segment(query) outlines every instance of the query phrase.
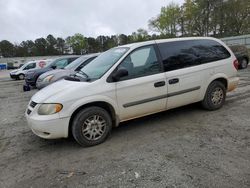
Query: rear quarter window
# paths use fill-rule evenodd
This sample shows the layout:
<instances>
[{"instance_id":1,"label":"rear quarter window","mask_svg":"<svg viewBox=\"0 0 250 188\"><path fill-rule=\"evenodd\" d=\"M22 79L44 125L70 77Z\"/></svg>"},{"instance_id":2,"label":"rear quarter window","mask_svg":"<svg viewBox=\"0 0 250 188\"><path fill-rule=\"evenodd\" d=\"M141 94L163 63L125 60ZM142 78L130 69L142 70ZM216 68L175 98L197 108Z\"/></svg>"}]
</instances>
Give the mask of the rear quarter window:
<instances>
[{"instance_id":1,"label":"rear quarter window","mask_svg":"<svg viewBox=\"0 0 250 188\"><path fill-rule=\"evenodd\" d=\"M220 60L228 58L231 56L230 54L224 46L217 42L213 40L205 39L201 39L203 40L189 40L170 42L163 43L159 43L158 45L163 61L164 69L165 71L169 71L184 68L189 67Z\"/></svg>"}]
</instances>

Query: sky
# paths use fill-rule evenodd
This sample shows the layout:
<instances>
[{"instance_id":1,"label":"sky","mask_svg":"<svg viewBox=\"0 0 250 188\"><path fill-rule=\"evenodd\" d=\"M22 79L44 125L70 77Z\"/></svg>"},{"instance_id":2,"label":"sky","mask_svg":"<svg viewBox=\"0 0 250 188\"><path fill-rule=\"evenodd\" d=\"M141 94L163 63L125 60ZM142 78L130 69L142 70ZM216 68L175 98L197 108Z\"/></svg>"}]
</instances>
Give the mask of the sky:
<instances>
[{"instance_id":1,"label":"sky","mask_svg":"<svg viewBox=\"0 0 250 188\"><path fill-rule=\"evenodd\" d=\"M130 34L140 28L148 29L148 20L158 15L162 6L165 6L172 2L182 5L184 0L0 0L0 40L8 40L15 43L19 43L24 40L33 40L41 37L45 37L49 34L51 34L55 37L60 37L65 38L73 35L76 33L80 33L87 37L95 37L102 35Z\"/></svg>"}]
</instances>

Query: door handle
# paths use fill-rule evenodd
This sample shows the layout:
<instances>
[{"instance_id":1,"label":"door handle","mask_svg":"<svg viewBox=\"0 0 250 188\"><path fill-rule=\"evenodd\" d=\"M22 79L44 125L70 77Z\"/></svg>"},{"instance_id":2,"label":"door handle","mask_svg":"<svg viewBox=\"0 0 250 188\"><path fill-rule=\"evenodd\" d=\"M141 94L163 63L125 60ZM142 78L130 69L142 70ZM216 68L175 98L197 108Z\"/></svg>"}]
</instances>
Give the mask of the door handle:
<instances>
[{"instance_id":1,"label":"door handle","mask_svg":"<svg viewBox=\"0 0 250 188\"><path fill-rule=\"evenodd\" d=\"M165 81L162 81L154 83L154 87L160 87L165 86Z\"/></svg>"},{"instance_id":2,"label":"door handle","mask_svg":"<svg viewBox=\"0 0 250 188\"><path fill-rule=\"evenodd\" d=\"M179 79L178 78L174 78L174 79L169 80L169 84L175 84L179 82Z\"/></svg>"}]
</instances>

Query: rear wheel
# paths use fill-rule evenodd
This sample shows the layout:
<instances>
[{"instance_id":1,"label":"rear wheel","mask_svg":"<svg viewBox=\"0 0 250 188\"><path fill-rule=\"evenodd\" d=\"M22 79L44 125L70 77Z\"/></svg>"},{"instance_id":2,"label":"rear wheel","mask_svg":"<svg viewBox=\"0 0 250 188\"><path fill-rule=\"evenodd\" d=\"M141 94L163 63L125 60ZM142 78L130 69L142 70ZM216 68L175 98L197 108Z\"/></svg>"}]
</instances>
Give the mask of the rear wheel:
<instances>
[{"instance_id":1,"label":"rear wheel","mask_svg":"<svg viewBox=\"0 0 250 188\"><path fill-rule=\"evenodd\" d=\"M242 59L242 60L240 64L240 67L243 69L247 68L248 64L248 60L246 58Z\"/></svg>"},{"instance_id":2,"label":"rear wheel","mask_svg":"<svg viewBox=\"0 0 250 188\"><path fill-rule=\"evenodd\" d=\"M105 141L111 131L112 127L112 121L110 116L108 112L102 108L98 107L89 107L80 111L75 117L72 124L72 134L74 138L80 145L85 146L91 146L99 144Z\"/></svg>"},{"instance_id":3,"label":"rear wheel","mask_svg":"<svg viewBox=\"0 0 250 188\"><path fill-rule=\"evenodd\" d=\"M210 110L216 110L222 107L225 101L226 95L226 89L223 83L219 81L213 81L208 87L204 98L202 102L202 105L205 109Z\"/></svg>"}]
</instances>

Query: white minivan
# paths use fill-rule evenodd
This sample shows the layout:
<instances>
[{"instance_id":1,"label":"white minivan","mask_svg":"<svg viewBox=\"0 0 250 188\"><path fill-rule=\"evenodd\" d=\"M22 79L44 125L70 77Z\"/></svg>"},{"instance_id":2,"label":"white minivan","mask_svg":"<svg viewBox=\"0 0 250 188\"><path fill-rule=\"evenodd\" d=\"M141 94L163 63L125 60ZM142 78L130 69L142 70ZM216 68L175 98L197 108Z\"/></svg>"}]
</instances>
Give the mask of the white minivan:
<instances>
[{"instance_id":1,"label":"white minivan","mask_svg":"<svg viewBox=\"0 0 250 188\"><path fill-rule=\"evenodd\" d=\"M27 72L32 70L44 68L46 66L53 61L50 59L46 59L48 60L38 60L30 61L24 64L19 68L16 70L11 71L10 73L10 77L13 79L19 80L23 80L25 77L25 75Z\"/></svg>"},{"instance_id":2,"label":"white minivan","mask_svg":"<svg viewBox=\"0 0 250 188\"><path fill-rule=\"evenodd\" d=\"M38 136L46 139L63 138L73 135L74 139L81 145L86 146L92 146L103 142L109 134L112 128L116 126L121 122L197 102L201 101L203 107L209 110L215 110L221 108L225 101L226 93L235 89L239 81L237 75L238 63L236 58L229 48L222 42L218 39L205 37L194 37L190 38L180 38L159 40L130 44L113 48L103 53L83 68L76 74L55 83L41 90L34 95L29 103L25 114L30 128Z\"/></svg>"}]
</instances>

